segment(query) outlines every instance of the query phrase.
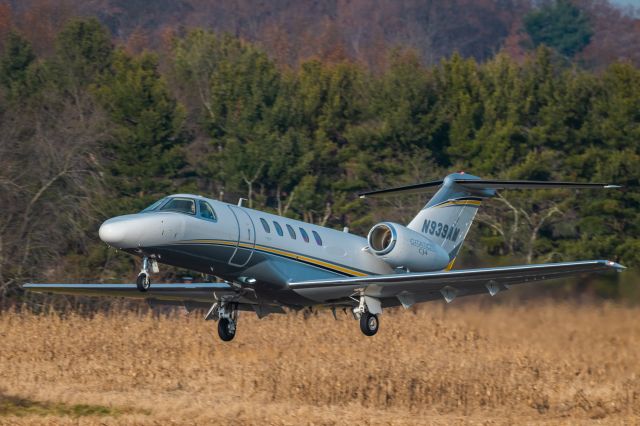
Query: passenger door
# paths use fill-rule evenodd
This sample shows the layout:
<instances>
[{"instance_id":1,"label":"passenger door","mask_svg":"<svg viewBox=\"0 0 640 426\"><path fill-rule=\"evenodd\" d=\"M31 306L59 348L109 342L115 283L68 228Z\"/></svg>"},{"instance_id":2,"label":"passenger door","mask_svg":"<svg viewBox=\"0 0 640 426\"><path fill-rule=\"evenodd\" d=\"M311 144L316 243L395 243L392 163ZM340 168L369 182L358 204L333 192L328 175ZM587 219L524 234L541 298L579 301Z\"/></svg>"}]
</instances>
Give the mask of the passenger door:
<instances>
[{"instance_id":1,"label":"passenger door","mask_svg":"<svg viewBox=\"0 0 640 426\"><path fill-rule=\"evenodd\" d=\"M243 209L239 207L230 205L229 207L235 217L238 227L238 236L235 249L228 263L233 266L242 267L248 263L252 256L255 245L255 227L248 213Z\"/></svg>"}]
</instances>

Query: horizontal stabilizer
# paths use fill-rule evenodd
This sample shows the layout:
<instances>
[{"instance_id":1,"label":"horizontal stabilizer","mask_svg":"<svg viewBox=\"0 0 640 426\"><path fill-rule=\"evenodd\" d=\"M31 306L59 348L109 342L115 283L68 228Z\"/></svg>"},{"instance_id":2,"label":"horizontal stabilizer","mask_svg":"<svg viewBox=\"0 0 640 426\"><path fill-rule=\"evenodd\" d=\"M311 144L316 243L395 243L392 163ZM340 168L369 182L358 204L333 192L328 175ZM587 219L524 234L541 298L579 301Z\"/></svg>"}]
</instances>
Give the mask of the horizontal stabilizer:
<instances>
[{"instance_id":1,"label":"horizontal stabilizer","mask_svg":"<svg viewBox=\"0 0 640 426\"><path fill-rule=\"evenodd\" d=\"M456 184L469 188L488 189L556 189L560 188L579 189L606 189L619 188L621 186L602 183L590 183L568 182L538 181L516 180L494 180L480 179L478 180L455 180Z\"/></svg>"},{"instance_id":2,"label":"horizontal stabilizer","mask_svg":"<svg viewBox=\"0 0 640 426\"><path fill-rule=\"evenodd\" d=\"M424 183L410 185L384 189L380 190L370 191L358 194L360 198L374 197L390 195L403 194L407 195L416 194L422 193L429 189L443 185L443 180L438 180Z\"/></svg>"},{"instance_id":3,"label":"horizontal stabilizer","mask_svg":"<svg viewBox=\"0 0 640 426\"><path fill-rule=\"evenodd\" d=\"M467 189L484 190L521 189L558 189L562 188L577 189L610 189L619 188L622 186L603 183L560 182L548 181L508 180L482 179L453 179L454 184ZM359 194L359 198L364 198L383 197L389 195L407 195L423 193L442 185L444 181L440 180L423 183L365 192Z\"/></svg>"}]
</instances>

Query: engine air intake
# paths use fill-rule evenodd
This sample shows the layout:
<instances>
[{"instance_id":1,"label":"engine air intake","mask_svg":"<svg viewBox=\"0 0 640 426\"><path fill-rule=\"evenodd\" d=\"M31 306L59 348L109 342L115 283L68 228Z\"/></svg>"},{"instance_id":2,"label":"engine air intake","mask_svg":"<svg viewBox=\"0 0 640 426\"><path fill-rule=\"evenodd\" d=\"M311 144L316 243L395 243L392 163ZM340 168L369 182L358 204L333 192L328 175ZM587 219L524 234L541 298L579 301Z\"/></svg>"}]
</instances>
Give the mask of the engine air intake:
<instances>
[{"instance_id":1,"label":"engine air intake","mask_svg":"<svg viewBox=\"0 0 640 426\"><path fill-rule=\"evenodd\" d=\"M381 255L389 253L395 245L397 240L397 236L394 228L384 223L382 223L373 227L370 232L368 238L369 246L376 254Z\"/></svg>"}]
</instances>

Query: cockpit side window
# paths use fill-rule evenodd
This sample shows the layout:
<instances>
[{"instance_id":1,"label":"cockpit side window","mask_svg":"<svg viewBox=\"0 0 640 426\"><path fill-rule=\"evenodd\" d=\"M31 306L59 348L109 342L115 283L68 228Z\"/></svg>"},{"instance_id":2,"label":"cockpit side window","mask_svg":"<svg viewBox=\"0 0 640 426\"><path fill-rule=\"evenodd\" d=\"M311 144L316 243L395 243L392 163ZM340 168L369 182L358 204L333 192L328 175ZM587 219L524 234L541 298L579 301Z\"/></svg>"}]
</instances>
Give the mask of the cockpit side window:
<instances>
[{"instance_id":1,"label":"cockpit side window","mask_svg":"<svg viewBox=\"0 0 640 426\"><path fill-rule=\"evenodd\" d=\"M167 201L167 198L165 197L155 202L141 211L141 213L147 212L151 212L157 209L166 201Z\"/></svg>"},{"instance_id":2,"label":"cockpit side window","mask_svg":"<svg viewBox=\"0 0 640 426\"><path fill-rule=\"evenodd\" d=\"M169 211L195 215L196 211L196 207L194 199L184 198L171 198L168 202L158 209L160 211Z\"/></svg>"},{"instance_id":3,"label":"cockpit side window","mask_svg":"<svg viewBox=\"0 0 640 426\"><path fill-rule=\"evenodd\" d=\"M217 217L214 210L213 209L207 202L199 200L198 202L199 206L199 216L205 219L213 221L217 221Z\"/></svg>"}]
</instances>

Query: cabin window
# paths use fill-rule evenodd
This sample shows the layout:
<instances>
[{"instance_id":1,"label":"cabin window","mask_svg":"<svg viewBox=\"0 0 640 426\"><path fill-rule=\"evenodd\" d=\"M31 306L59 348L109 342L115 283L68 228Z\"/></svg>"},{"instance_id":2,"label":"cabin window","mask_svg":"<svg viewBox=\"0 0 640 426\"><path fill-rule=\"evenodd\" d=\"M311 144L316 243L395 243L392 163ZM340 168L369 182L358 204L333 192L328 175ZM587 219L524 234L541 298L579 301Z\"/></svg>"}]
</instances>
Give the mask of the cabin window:
<instances>
[{"instance_id":1,"label":"cabin window","mask_svg":"<svg viewBox=\"0 0 640 426\"><path fill-rule=\"evenodd\" d=\"M274 221L273 223L277 233L279 236L283 236L284 235L283 230L279 223Z\"/></svg>"},{"instance_id":2,"label":"cabin window","mask_svg":"<svg viewBox=\"0 0 640 426\"><path fill-rule=\"evenodd\" d=\"M312 231L313 237L314 235L315 240L319 246L322 246L322 240L320 236L316 231Z\"/></svg>"},{"instance_id":3,"label":"cabin window","mask_svg":"<svg viewBox=\"0 0 640 426\"><path fill-rule=\"evenodd\" d=\"M196 207L194 199L182 198L172 198L158 210L160 211L166 211L184 213L192 215L196 215Z\"/></svg>"},{"instance_id":4,"label":"cabin window","mask_svg":"<svg viewBox=\"0 0 640 426\"><path fill-rule=\"evenodd\" d=\"M300 232L301 235L304 241L308 243L309 241L309 237L307 233L303 228L299 228Z\"/></svg>"},{"instance_id":5,"label":"cabin window","mask_svg":"<svg viewBox=\"0 0 640 426\"><path fill-rule=\"evenodd\" d=\"M213 209L207 202L203 201L198 201L199 207L199 216L204 219L213 221L217 221L217 217L214 210Z\"/></svg>"},{"instance_id":6,"label":"cabin window","mask_svg":"<svg viewBox=\"0 0 640 426\"><path fill-rule=\"evenodd\" d=\"M286 224L287 229L289 234L291 238L295 240L296 239L296 235L294 230L293 227L288 224Z\"/></svg>"},{"instance_id":7,"label":"cabin window","mask_svg":"<svg viewBox=\"0 0 640 426\"><path fill-rule=\"evenodd\" d=\"M260 219L261 223L266 233L270 233L270 229L269 225L265 219L261 218Z\"/></svg>"}]
</instances>

